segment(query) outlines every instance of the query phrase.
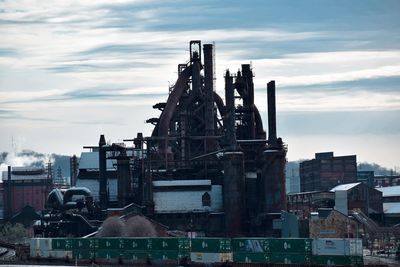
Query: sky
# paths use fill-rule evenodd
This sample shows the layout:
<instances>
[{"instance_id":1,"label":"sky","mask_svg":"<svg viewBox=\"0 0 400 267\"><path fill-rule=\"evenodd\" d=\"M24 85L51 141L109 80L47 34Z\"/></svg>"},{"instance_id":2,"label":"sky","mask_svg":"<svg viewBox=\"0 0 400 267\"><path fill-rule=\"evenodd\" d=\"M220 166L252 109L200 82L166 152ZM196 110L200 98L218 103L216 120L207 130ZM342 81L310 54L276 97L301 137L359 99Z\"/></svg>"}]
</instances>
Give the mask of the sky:
<instances>
[{"instance_id":1,"label":"sky","mask_svg":"<svg viewBox=\"0 0 400 267\"><path fill-rule=\"evenodd\" d=\"M151 107L156 103L166 101L168 89L177 79L177 65L188 61L189 41L198 39L205 43L215 43L216 59L217 92L223 96L223 73L228 68L235 72L242 64L251 63L255 76L256 103L266 124L266 83L271 80L276 80L278 133L288 145L288 160L313 158L315 152L334 151L336 155L357 155L358 162L374 162L389 168L400 169L400 1L380 0L317 0L201 1L135 0L131 1L79 0L36 1L28 0L2 0L0 7L0 151L10 151L14 149L31 149L43 153L80 154L84 145L97 145L100 133L113 142L135 137L138 131L149 137L153 126L145 123L146 119L159 116L159 112Z\"/></svg>"}]
</instances>

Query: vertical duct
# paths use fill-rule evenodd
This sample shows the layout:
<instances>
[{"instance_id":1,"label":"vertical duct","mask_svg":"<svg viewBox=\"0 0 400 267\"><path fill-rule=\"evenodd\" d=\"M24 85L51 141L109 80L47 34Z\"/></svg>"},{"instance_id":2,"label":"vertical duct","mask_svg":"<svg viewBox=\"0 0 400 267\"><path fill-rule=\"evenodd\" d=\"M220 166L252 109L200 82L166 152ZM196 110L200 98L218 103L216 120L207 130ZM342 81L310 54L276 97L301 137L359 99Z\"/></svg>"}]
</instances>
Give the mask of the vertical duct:
<instances>
[{"instance_id":1,"label":"vertical duct","mask_svg":"<svg viewBox=\"0 0 400 267\"><path fill-rule=\"evenodd\" d=\"M269 145L272 146L276 146L277 144L276 120L276 111L275 90L275 81L270 81L267 85L267 91L268 111L268 137Z\"/></svg>"},{"instance_id":2,"label":"vertical duct","mask_svg":"<svg viewBox=\"0 0 400 267\"><path fill-rule=\"evenodd\" d=\"M126 206L128 204L132 202L132 198L133 194L131 186L131 181L130 164L129 159L126 155L126 153L122 153L117 159L117 170L118 192L118 200L120 207Z\"/></svg>"},{"instance_id":3,"label":"vertical duct","mask_svg":"<svg viewBox=\"0 0 400 267\"><path fill-rule=\"evenodd\" d=\"M8 166L7 179L7 216L10 220L12 216L12 190L13 190L11 178L12 177L12 173L11 166Z\"/></svg>"},{"instance_id":4,"label":"vertical duct","mask_svg":"<svg viewBox=\"0 0 400 267\"><path fill-rule=\"evenodd\" d=\"M225 152L223 157L224 167L223 190L223 198L225 218L225 228L227 236L239 236L242 232L242 215L245 207L244 202L244 153L237 150L235 120L235 102L233 78L230 74L229 70L227 70L225 76L225 87L226 109L226 115L224 123L225 129L225 134L228 152Z\"/></svg>"},{"instance_id":5,"label":"vertical duct","mask_svg":"<svg viewBox=\"0 0 400 267\"><path fill-rule=\"evenodd\" d=\"M99 156L99 191L100 205L103 209L107 208L108 201L107 188L106 158L106 150L104 146L106 145L104 134L100 136L99 145L99 152L98 150Z\"/></svg>"},{"instance_id":6,"label":"vertical duct","mask_svg":"<svg viewBox=\"0 0 400 267\"><path fill-rule=\"evenodd\" d=\"M187 143L188 143L186 138L188 129L187 128L188 124L187 119L187 112L184 111L180 112L180 132L181 152L180 150L181 156L181 160L186 162L188 153L187 152Z\"/></svg>"},{"instance_id":7,"label":"vertical duct","mask_svg":"<svg viewBox=\"0 0 400 267\"><path fill-rule=\"evenodd\" d=\"M230 150L236 150L236 140L235 117L235 102L234 93L233 78L230 74L229 70L227 70L225 76L225 88L226 110L226 116L224 124L226 125L225 127L225 131L227 143Z\"/></svg>"},{"instance_id":8,"label":"vertical duct","mask_svg":"<svg viewBox=\"0 0 400 267\"><path fill-rule=\"evenodd\" d=\"M285 177L286 154L286 150L281 139L277 139L276 126L275 91L275 82L272 81L268 83L267 91L268 97L268 125L269 131L268 142L268 146L264 153L263 166L261 176L262 180L260 185L261 191L260 199L261 211L268 213L280 213L281 211L286 209L286 200Z\"/></svg>"},{"instance_id":9,"label":"vertical duct","mask_svg":"<svg viewBox=\"0 0 400 267\"><path fill-rule=\"evenodd\" d=\"M256 133L255 114L254 109L255 111L254 100L254 90L253 75L250 64L242 64L242 76L244 83L245 88L244 88L246 93L243 96L244 107L246 111L246 117L245 119L249 128L249 139L255 139L256 137Z\"/></svg>"},{"instance_id":10,"label":"vertical duct","mask_svg":"<svg viewBox=\"0 0 400 267\"><path fill-rule=\"evenodd\" d=\"M76 155L73 155L70 159L70 183L72 187L76 185L77 178L78 172L78 163Z\"/></svg>"},{"instance_id":11,"label":"vertical duct","mask_svg":"<svg viewBox=\"0 0 400 267\"><path fill-rule=\"evenodd\" d=\"M213 49L213 44L206 44L203 46L204 54L204 79L205 101L205 121L206 125L205 126L205 136L212 136L215 134L214 131L214 68Z\"/></svg>"},{"instance_id":12,"label":"vertical duct","mask_svg":"<svg viewBox=\"0 0 400 267\"><path fill-rule=\"evenodd\" d=\"M223 159L224 164L223 197L225 220L225 229L227 236L233 237L241 235L243 229L242 228L243 214L245 209L244 190L245 186L244 167L244 152L234 151L232 152L225 152Z\"/></svg>"},{"instance_id":13,"label":"vertical duct","mask_svg":"<svg viewBox=\"0 0 400 267\"><path fill-rule=\"evenodd\" d=\"M261 211L267 213L279 213L283 210L286 210L286 199L285 176L286 152L283 148L279 149L268 148L264 153L264 162L261 173L262 180L262 184L260 185L261 193L260 199Z\"/></svg>"},{"instance_id":14,"label":"vertical duct","mask_svg":"<svg viewBox=\"0 0 400 267\"><path fill-rule=\"evenodd\" d=\"M190 49L192 68L192 89L195 95L195 96L200 95L201 89L201 80L200 76L201 66L201 42L199 41L191 41L190 44Z\"/></svg>"}]
</instances>

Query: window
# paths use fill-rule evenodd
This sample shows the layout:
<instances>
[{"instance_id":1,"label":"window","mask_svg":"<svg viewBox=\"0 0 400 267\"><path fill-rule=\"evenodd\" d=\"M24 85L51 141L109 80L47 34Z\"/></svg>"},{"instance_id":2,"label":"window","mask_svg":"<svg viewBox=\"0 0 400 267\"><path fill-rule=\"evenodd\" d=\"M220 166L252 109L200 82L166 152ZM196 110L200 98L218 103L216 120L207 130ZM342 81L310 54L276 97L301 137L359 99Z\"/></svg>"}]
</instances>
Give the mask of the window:
<instances>
[{"instance_id":1,"label":"window","mask_svg":"<svg viewBox=\"0 0 400 267\"><path fill-rule=\"evenodd\" d=\"M208 192L205 192L202 196L202 204L203 206L207 206L210 207L211 205L211 198Z\"/></svg>"}]
</instances>

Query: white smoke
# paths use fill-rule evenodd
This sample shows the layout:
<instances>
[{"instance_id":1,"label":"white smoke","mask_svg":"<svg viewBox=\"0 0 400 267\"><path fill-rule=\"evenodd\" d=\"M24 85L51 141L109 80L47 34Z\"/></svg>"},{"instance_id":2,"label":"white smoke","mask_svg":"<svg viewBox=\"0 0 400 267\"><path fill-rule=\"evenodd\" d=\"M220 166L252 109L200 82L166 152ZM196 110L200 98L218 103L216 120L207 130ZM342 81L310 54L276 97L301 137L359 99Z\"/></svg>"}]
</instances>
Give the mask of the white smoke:
<instances>
[{"instance_id":1,"label":"white smoke","mask_svg":"<svg viewBox=\"0 0 400 267\"><path fill-rule=\"evenodd\" d=\"M17 167L45 167L48 162L53 162L54 160L51 155L46 154L42 154L27 150L18 151L17 152L15 148L12 152L7 153L7 155L1 163L0 166L0 173L2 174L3 171L7 171L8 166ZM2 180L2 175L0 175L0 183Z\"/></svg>"}]
</instances>

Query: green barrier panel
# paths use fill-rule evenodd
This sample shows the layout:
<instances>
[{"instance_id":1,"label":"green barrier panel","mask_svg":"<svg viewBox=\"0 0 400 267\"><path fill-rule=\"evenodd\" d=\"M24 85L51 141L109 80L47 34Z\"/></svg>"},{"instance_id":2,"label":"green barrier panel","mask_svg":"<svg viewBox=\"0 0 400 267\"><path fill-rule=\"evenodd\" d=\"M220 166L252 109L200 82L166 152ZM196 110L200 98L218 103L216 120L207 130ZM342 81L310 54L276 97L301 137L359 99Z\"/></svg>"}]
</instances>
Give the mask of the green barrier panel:
<instances>
[{"instance_id":1,"label":"green barrier panel","mask_svg":"<svg viewBox=\"0 0 400 267\"><path fill-rule=\"evenodd\" d=\"M237 252L241 252L260 253L267 253L268 251L268 239L264 238L234 238L236 239L232 239L232 248L234 253Z\"/></svg>"},{"instance_id":2,"label":"green barrier panel","mask_svg":"<svg viewBox=\"0 0 400 267\"><path fill-rule=\"evenodd\" d=\"M238 252L234 252L233 255L233 261L239 263L268 263L270 260L270 255L267 253L254 253Z\"/></svg>"},{"instance_id":3,"label":"green barrier panel","mask_svg":"<svg viewBox=\"0 0 400 267\"><path fill-rule=\"evenodd\" d=\"M95 256L95 255L94 251L89 250L85 249L86 250L83 249L79 250L73 250L73 259L80 260L89 260L94 258Z\"/></svg>"},{"instance_id":4,"label":"green barrier panel","mask_svg":"<svg viewBox=\"0 0 400 267\"><path fill-rule=\"evenodd\" d=\"M271 253L270 256L270 262L268 263L287 264L307 264L311 263L311 255L296 253Z\"/></svg>"},{"instance_id":5,"label":"green barrier panel","mask_svg":"<svg viewBox=\"0 0 400 267\"><path fill-rule=\"evenodd\" d=\"M231 243L231 239L227 238L194 238L190 240L191 242L191 251L194 252L213 252L217 253L222 252L231 252L232 248Z\"/></svg>"},{"instance_id":6,"label":"green barrier panel","mask_svg":"<svg viewBox=\"0 0 400 267\"><path fill-rule=\"evenodd\" d=\"M350 266L363 265L363 260L362 256L354 256L324 255L314 255L312 258L312 263L315 264L321 265L338 266Z\"/></svg>"},{"instance_id":7,"label":"green barrier panel","mask_svg":"<svg viewBox=\"0 0 400 267\"><path fill-rule=\"evenodd\" d=\"M291 238L273 239L272 238L267 240L267 245L266 245L268 252L273 253L277 252L280 253L286 252L289 253L302 253L311 254L312 252L312 239Z\"/></svg>"},{"instance_id":8,"label":"green barrier panel","mask_svg":"<svg viewBox=\"0 0 400 267\"><path fill-rule=\"evenodd\" d=\"M52 249L55 250L71 250L73 249L73 245L74 241L73 238L52 238Z\"/></svg>"}]
</instances>

